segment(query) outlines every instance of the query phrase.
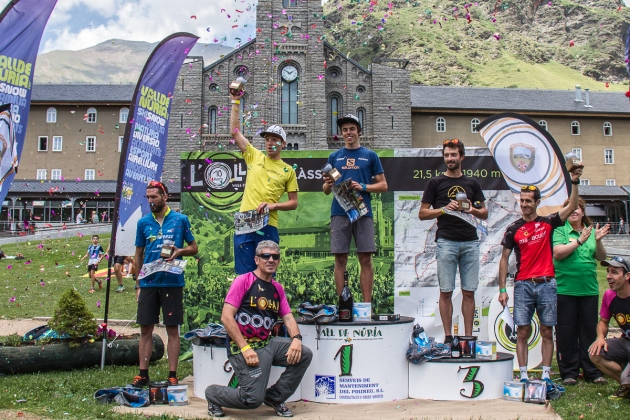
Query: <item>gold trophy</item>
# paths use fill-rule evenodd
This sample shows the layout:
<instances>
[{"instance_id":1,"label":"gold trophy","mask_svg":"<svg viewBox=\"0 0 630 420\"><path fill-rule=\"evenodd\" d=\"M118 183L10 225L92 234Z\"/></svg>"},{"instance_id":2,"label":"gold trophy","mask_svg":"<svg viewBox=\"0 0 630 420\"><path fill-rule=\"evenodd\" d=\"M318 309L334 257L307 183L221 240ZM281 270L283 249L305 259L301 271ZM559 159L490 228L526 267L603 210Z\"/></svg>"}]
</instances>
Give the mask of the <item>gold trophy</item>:
<instances>
[{"instance_id":1,"label":"gold trophy","mask_svg":"<svg viewBox=\"0 0 630 420\"><path fill-rule=\"evenodd\" d=\"M570 152L565 155L566 161L566 167L569 172L573 172L578 169L582 169L584 166L581 161L577 158L577 156L574 152Z\"/></svg>"},{"instance_id":2,"label":"gold trophy","mask_svg":"<svg viewBox=\"0 0 630 420\"><path fill-rule=\"evenodd\" d=\"M243 94L244 90L244 85L247 81L242 77L238 77L238 78L230 83L229 89L230 93L234 96L240 96Z\"/></svg>"}]
</instances>

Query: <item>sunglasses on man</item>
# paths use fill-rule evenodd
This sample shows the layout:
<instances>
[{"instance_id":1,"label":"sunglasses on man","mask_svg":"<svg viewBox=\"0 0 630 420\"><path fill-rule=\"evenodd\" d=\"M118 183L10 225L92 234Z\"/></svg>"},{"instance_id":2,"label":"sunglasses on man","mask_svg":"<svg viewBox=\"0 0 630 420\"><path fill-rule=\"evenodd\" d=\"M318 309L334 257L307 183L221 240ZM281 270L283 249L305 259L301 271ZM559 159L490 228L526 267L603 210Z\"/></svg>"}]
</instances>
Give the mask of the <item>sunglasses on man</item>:
<instances>
[{"instance_id":1,"label":"sunglasses on man","mask_svg":"<svg viewBox=\"0 0 630 420\"><path fill-rule=\"evenodd\" d=\"M536 186L528 185L524 185L522 186L521 187L521 191L536 191L538 188Z\"/></svg>"},{"instance_id":2,"label":"sunglasses on man","mask_svg":"<svg viewBox=\"0 0 630 420\"><path fill-rule=\"evenodd\" d=\"M271 257L274 261L278 261L280 258L280 254L264 253L256 255L260 258L264 260L269 260Z\"/></svg>"},{"instance_id":3,"label":"sunglasses on man","mask_svg":"<svg viewBox=\"0 0 630 420\"><path fill-rule=\"evenodd\" d=\"M612 259L610 260L615 261L621 264L625 270L626 272L630 272L630 267L625 259L621 257L617 256L614 256L610 258Z\"/></svg>"}]
</instances>

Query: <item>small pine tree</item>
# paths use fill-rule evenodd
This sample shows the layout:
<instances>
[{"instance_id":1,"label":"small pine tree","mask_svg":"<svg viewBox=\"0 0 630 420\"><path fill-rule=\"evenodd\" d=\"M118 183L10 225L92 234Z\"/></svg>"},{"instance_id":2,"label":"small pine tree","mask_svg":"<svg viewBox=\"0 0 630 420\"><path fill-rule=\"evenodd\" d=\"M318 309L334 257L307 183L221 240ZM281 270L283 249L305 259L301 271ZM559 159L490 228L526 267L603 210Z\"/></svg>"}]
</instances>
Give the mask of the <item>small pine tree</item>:
<instances>
[{"instance_id":1,"label":"small pine tree","mask_svg":"<svg viewBox=\"0 0 630 420\"><path fill-rule=\"evenodd\" d=\"M60 335L67 334L73 339L79 339L96 333L97 329L97 325L94 314L88 309L84 299L76 290L70 289L61 296L55 308L53 317L49 321L48 325Z\"/></svg>"}]
</instances>

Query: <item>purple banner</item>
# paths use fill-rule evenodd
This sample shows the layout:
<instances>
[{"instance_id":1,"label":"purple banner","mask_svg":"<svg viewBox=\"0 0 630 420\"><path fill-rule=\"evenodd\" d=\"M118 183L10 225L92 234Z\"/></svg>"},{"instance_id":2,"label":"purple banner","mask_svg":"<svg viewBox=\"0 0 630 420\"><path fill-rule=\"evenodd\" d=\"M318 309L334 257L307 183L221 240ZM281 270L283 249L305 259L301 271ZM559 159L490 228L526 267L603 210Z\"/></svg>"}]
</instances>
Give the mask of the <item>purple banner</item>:
<instances>
[{"instance_id":1,"label":"purple banner","mask_svg":"<svg viewBox=\"0 0 630 420\"><path fill-rule=\"evenodd\" d=\"M156 47L145 65L136 88L130 110L130 117L125 132L119 169L116 197L115 224L112 231L115 242L113 249L116 255L134 255L136 226L139 219L150 212L147 201L144 197L147 183L152 180L160 180L166 151L172 96L181 67L189 52L198 40L197 36L186 33L177 33L166 38Z\"/></svg>"},{"instance_id":2,"label":"purple banner","mask_svg":"<svg viewBox=\"0 0 630 420\"><path fill-rule=\"evenodd\" d=\"M12 0L5 8L0 15L0 106L1 113L0 118L0 203L4 201L15 175L18 171L18 166L24 143L30 107L32 84L38 50L44 29L57 0Z\"/></svg>"}]
</instances>

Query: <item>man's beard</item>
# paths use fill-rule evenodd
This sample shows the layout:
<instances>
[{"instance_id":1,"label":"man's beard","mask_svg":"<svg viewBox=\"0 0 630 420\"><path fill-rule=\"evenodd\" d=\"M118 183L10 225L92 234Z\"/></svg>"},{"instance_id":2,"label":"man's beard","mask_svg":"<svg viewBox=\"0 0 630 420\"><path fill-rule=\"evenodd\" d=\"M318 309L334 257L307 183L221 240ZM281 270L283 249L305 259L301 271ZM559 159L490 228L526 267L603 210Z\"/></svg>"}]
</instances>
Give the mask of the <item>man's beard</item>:
<instances>
[{"instance_id":1,"label":"man's beard","mask_svg":"<svg viewBox=\"0 0 630 420\"><path fill-rule=\"evenodd\" d=\"M154 205L150 206L151 212L154 213L158 213L162 211L165 206L165 204L159 205L154 203Z\"/></svg>"},{"instance_id":2,"label":"man's beard","mask_svg":"<svg viewBox=\"0 0 630 420\"><path fill-rule=\"evenodd\" d=\"M447 162L447 168L451 170L456 170L460 168L460 163L458 162L452 162L449 164L453 166L451 167Z\"/></svg>"}]
</instances>

